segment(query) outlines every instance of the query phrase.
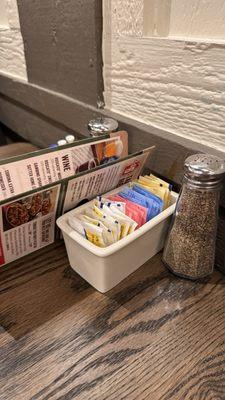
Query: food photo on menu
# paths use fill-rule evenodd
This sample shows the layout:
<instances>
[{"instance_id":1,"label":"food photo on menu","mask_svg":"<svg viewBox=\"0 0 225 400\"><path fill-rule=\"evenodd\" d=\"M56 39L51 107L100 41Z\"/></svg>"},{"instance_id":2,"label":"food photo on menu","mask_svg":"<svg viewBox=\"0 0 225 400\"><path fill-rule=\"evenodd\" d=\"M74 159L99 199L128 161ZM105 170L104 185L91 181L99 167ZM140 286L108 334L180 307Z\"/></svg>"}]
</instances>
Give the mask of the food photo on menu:
<instances>
[{"instance_id":1,"label":"food photo on menu","mask_svg":"<svg viewBox=\"0 0 225 400\"><path fill-rule=\"evenodd\" d=\"M32 195L8 204L2 207L3 221L3 227L4 231L17 227L23 224L48 214L54 211L55 204L55 200L53 200L54 194L54 190L48 190L43 192L34 194Z\"/></svg>"},{"instance_id":2,"label":"food photo on menu","mask_svg":"<svg viewBox=\"0 0 225 400\"><path fill-rule=\"evenodd\" d=\"M84 146L80 148L76 148L72 153L73 163L75 173L83 172L94 168L97 166L106 164L110 162L118 160L122 155L124 146L122 141L119 137L117 138L105 140L99 143L90 146Z\"/></svg>"},{"instance_id":3,"label":"food photo on menu","mask_svg":"<svg viewBox=\"0 0 225 400\"><path fill-rule=\"evenodd\" d=\"M56 186L34 193L28 195L6 203L0 207L0 266L6 264L31 252L41 248L53 242L55 237L55 221L61 185L56 185Z\"/></svg>"}]
</instances>

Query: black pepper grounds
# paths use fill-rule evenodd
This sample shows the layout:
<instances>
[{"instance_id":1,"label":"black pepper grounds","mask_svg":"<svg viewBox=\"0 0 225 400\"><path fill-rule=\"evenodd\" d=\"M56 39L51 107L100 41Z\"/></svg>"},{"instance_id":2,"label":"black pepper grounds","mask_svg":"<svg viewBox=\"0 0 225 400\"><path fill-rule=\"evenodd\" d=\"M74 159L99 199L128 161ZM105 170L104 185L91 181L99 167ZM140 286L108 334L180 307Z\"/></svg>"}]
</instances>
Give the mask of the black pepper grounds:
<instances>
[{"instance_id":1,"label":"black pepper grounds","mask_svg":"<svg viewBox=\"0 0 225 400\"><path fill-rule=\"evenodd\" d=\"M218 192L205 192L197 189L189 188L185 185L182 191L177 208L176 213L164 251L163 260L173 272L181 276L196 279L209 275L213 271L215 254L215 240L217 228L217 208L219 197Z\"/></svg>"}]
</instances>

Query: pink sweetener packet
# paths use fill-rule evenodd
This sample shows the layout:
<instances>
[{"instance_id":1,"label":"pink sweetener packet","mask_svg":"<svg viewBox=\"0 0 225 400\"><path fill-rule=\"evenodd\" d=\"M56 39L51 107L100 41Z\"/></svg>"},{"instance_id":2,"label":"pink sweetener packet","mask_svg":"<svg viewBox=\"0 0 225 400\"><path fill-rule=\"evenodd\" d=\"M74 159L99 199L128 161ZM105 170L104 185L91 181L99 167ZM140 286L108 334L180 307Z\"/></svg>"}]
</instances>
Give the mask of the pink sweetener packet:
<instances>
[{"instance_id":1,"label":"pink sweetener packet","mask_svg":"<svg viewBox=\"0 0 225 400\"><path fill-rule=\"evenodd\" d=\"M142 226L146 221L146 217L145 217L147 210L141 210L141 208L136 207L137 205L126 199L126 215L127 215L138 223L138 228Z\"/></svg>"},{"instance_id":2,"label":"pink sweetener packet","mask_svg":"<svg viewBox=\"0 0 225 400\"><path fill-rule=\"evenodd\" d=\"M126 203L126 215L128 216L137 222L138 226L137 228L138 228L144 224L146 223L147 217L147 208L144 207L128 200L123 198L118 195L110 195L106 197L112 201L122 201Z\"/></svg>"}]
</instances>

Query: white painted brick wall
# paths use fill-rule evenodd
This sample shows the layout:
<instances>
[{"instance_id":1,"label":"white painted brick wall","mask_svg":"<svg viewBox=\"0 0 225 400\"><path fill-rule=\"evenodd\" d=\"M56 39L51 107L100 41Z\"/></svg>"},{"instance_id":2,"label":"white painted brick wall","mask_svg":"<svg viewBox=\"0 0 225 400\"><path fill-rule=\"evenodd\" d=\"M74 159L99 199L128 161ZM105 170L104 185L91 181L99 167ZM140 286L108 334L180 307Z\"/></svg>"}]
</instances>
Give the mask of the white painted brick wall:
<instances>
[{"instance_id":1,"label":"white painted brick wall","mask_svg":"<svg viewBox=\"0 0 225 400\"><path fill-rule=\"evenodd\" d=\"M23 40L21 35L19 18L17 4L17 0L0 0L0 9L4 9L4 15L2 12L2 19L0 16L0 73L10 75L21 78L27 80L26 62L25 61Z\"/></svg>"},{"instance_id":2,"label":"white painted brick wall","mask_svg":"<svg viewBox=\"0 0 225 400\"><path fill-rule=\"evenodd\" d=\"M103 47L105 98L106 108L133 119L169 132L215 148L225 152L225 42L224 38L225 30L225 5L224 0L189 0L171 0L172 11L168 37L164 38L145 37L147 30L145 26L146 11L146 5L163 3L167 0L104 0L104 36ZM178 19L174 17L175 9L178 13ZM201 36L201 40L194 39Z\"/></svg>"}]
</instances>

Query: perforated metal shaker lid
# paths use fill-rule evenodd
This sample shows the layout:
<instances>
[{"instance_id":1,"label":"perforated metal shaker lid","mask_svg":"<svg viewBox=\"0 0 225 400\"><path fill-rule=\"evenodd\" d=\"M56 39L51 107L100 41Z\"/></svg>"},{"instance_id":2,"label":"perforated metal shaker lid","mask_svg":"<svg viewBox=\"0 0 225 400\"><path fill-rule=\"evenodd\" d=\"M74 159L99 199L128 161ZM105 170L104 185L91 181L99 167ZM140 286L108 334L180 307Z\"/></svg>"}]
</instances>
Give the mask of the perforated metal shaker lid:
<instances>
[{"instance_id":1,"label":"perforated metal shaker lid","mask_svg":"<svg viewBox=\"0 0 225 400\"><path fill-rule=\"evenodd\" d=\"M225 172L225 162L221 159L215 156L207 154L196 154L189 157L185 160L184 168L186 177L194 181L203 182L209 182L214 183L219 182L222 178Z\"/></svg>"},{"instance_id":2,"label":"perforated metal shaker lid","mask_svg":"<svg viewBox=\"0 0 225 400\"><path fill-rule=\"evenodd\" d=\"M88 125L88 129L92 135L97 136L102 134L106 134L108 133L117 131L118 127L118 122L111 118L99 117L95 119L89 121Z\"/></svg>"}]
</instances>

